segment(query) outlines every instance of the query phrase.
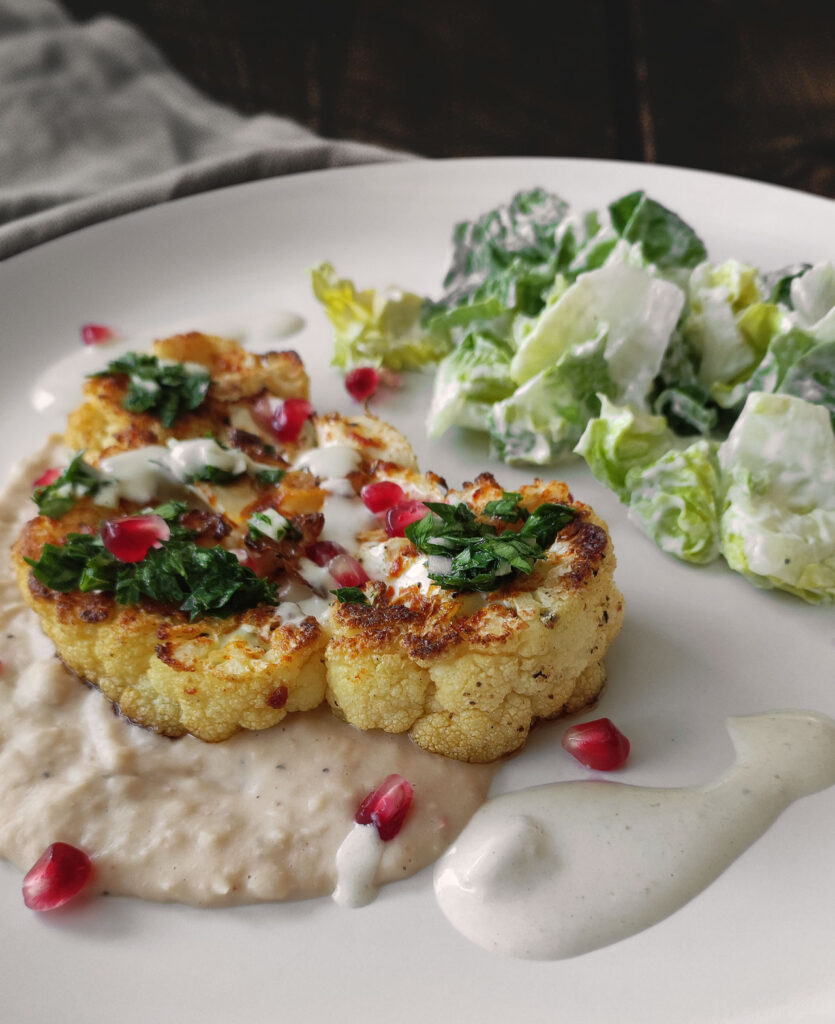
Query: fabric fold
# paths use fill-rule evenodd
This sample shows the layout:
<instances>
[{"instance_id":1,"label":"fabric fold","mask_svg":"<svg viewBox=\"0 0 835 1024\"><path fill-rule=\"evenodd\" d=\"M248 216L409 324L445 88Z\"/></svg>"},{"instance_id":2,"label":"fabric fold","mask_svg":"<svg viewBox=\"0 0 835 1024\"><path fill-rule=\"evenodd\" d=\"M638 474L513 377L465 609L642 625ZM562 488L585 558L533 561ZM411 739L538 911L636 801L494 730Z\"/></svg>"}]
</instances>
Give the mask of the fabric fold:
<instances>
[{"instance_id":1,"label":"fabric fold","mask_svg":"<svg viewBox=\"0 0 835 1024\"><path fill-rule=\"evenodd\" d=\"M115 216L175 198L233 184L303 171L407 158L371 144L324 139L290 119L268 114L245 117L205 97L168 66L160 52L130 25L108 15L80 25L69 18L53 0L0 0L0 258L5 258L51 238Z\"/></svg>"}]
</instances>

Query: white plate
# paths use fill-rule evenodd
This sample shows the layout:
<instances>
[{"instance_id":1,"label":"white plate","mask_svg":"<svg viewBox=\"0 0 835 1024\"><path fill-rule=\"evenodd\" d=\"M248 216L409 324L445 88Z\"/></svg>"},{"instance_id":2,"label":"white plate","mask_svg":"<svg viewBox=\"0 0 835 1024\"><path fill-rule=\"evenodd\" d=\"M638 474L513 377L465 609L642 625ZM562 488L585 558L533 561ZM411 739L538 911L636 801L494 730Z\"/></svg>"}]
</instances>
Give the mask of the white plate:
<instances>
[{"instance_id":1,"label":"white plate","mask_svg":"<svg viewBox=\"0 0 835 1024\"><path fill-rule=\"evenodd\" d=\"M55 917L33 915L21 904L19 871L0 863L1 1006L7 1022L247 1021L457 1021L558 1020L581 1023L834 1020L835 788L798 802L708 890L666 921L629 940L571 961L546 963L505 960L471 945L449 926L434 902L429 871L384 890L374 905L360 911L342 911L327 900L216 911L104 899ZM835 204L811 196L731 178L658 167L586 161L508 159L413 163L313 173L233 188L158 207L76 233L16 257L0 267L3 461L8 463L36 445L53 423L28 411L28 387L48 363L78 346L78 325L90 321L112 324L144 343L175 328L221 329L281 310L299 311L308 326L292 340L311 369L317 408L352 408L329 366L329 327L310 296L306 268L325 257L363 284L400 283L420 292L438 293L453 223L507 199L517 188L543 184L584 209L643 186L695 226L715 259L738 256L765 268L834 257ZM563 474L610 522L619 559L618 579L628 604L626 625L609 658L609 686L598 707L631 737L634 752L623 782L668 786L704 783L731 762L731 749L722 723L728 715L799 706L835 715L835 615L775 593L760 592L722 568L690 569L664 557L628 522L614 498L574 465ZM417 378L375 408L407 431L426 465L456 483L490 467L510 486L526 474L490 464L481 443L462 437L429 444L421 428L429 380ZM584 775L559 749L560 723L537 729L526 753L506 766L497 780L500 789Z\"/></svg>"}]
</instances>

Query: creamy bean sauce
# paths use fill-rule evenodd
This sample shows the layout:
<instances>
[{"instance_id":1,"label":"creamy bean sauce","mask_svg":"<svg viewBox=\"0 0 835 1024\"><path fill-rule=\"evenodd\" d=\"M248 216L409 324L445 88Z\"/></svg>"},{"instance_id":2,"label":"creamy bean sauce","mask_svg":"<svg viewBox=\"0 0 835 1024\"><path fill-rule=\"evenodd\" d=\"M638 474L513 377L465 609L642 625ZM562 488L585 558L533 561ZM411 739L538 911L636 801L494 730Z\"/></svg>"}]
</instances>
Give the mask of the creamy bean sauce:
<instances>
[{"instance_id":1,"label":"creamy bean sauce","mask_svg":"<svg viewBox=\"0 0 835 1024\"><path fill-rule=\"evenodd\" d=\"M327 709L293 716L265 732L242 732L220 744L206 744L189 736L171 741L119 718L104 697L69 674L55 657L19 593L6 558L0 567L0 625L3 637L0 682L0 854L25 870L56 840L72 843L93 857L97 889L155 900L218 905L309 897L331 893L337 882L336 851L351 831L356 807L389 773L400 773L412 783L416 797L400 835L383 845L369 887L406 877L437 859L483 801L496 768L462 764L420 751L407 737L361 732L335 719ZM33 479L55 459L50 452L25 464L0 501L0 542L7 551L24 521L36 512L28 500Z\"/></svg>"},{"instance_id":2,"label":"creamy bean sauce","mask_svg":"<svg viewBox=\"0 0 835 1024\"><path fill-rule=\"evenodd\" d=\"M635 934L668 916L704 889L772 824L792 801L835 784L835 721L811 712L786 711L730 719L728 725L736 751L735 763L718 781L696 788L648 788L601 781L580 781L540 786L492 799L482 807L435 869L435 890L439 904L451 923L469 939L490 950L531 959L563 959L594 950Z\"/></svg>"},{"instance_id":3,"label":"creamy bean sauce","mask_svg":"<svg viewBox=\"0 0 835 1024\"><path fill-rule=\"evenodd\" d=\"M728 723L738 756L731 770L703 788L663 789L590 781L539 786L484 802L496 766L469 766L425 753L403 736L361 732L336 720L326 709L295 716L266 732L243 732L216 746L188 737L173 741L136 727L114 714L108 701L64 670L21 598L7 559L0 565L0 625L4 637L0 683L0 854L26 869L52 841L62 840L85 850L95 862L95 885L102 891L209 906L332 895L341 905L358 906L374 898L380 885L412 874L436 859L462 833L435 868L435 891L443 913L465 936L487 949L531 959L565 959L619 941L665 918L702 890L767 829L792 800L835 784L835 721L809 712L783 712L733 719ZM397 839L382 844L373 827L352 824L358 802L393 771L406 777L416 790L412 811ZM8 549L34 508L28 500L33 479L57 458L51 448L24 465L0 501L0 542ZM314 455L328 464L310 468L326 477L331 502L352 500L337 485L348 470L346 454L335 449ZM352 516L349 531L353 541L358 527Z\"/></svg>"}]
</instances>

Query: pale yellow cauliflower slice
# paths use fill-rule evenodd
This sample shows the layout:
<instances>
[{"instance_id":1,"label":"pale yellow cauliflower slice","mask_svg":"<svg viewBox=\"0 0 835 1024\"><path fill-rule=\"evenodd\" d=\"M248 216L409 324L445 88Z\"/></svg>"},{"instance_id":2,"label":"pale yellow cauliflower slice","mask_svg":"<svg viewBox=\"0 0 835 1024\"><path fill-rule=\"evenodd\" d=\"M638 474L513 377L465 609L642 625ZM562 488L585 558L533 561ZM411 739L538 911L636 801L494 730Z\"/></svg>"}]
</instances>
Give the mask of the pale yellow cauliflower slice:
<instances>
[{"instance_id":1,"label":"pale yellow cauliflower slice","mask_svg":"<svg viewBox=\"0 0 835 1024\"><path fill-rule=\"evenodd\" d=\"M344 604L331 610L331 637L325 656L328 677L327 698L334 712L360 728L409 733L422 748L457 759L478 762L493 760L522 746L535 719L549 718L584 707L596 698L605 681L603 656L622 625L623 599L613 580L615 560L606 526L588 507L573 501L564 484L538 482L522 489L522 503L531 511L546 501L572 504L578 515L559 535L530 575L518 577L488 595L452 593L430 582L423 569L424 559L406 539L378 540L365 548L366 565L382 565L385 582L366 588L373 601L368 605ZM483 475L472 485L448 495L449 502L465 501L478 513L488 501L501 498L502 490L491 476Z\"/></svg>"}]
</instances>

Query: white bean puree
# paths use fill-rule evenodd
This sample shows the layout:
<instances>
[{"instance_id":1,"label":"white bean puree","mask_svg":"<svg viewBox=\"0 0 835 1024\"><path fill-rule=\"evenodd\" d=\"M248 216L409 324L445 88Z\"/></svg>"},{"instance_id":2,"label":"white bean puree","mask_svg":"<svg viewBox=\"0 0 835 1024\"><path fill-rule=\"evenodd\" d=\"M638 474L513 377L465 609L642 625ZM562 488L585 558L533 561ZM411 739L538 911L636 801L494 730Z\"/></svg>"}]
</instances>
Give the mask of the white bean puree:
<instances>
[{"instance_id":1,"label":"white bean puree","mask_svg":"<svg viewBox=\"0 0 835 1024\"><path fill-rule=\"evenodd\" d=\"M702 891L771 825L790 802L835 784L835 722L825 716L803 711L784 711L729 719L728 726L737 753L734 765L714 783L694 788L649 788L604 781L580 781L540 786L492 799L482 807L435 869L435 891L441 908L453 925L475 944L509 955L534 959L563 959L594 950L632 935L665 918Z\"/></svg>"},{"instance_id":2,"label":"white bean puree","mask_svg":"<svg viewBox=\"0 0 835 1024\"><path fill-rule=\"evenodd\" d=\"M95 885L100 891L209 906L308 897L331 893L337 882L336 851L351 830L357 804L391 772L409 779L416 792L411 812L398 836L385 845L372 881L374 886L413 874L439 857L484 799L496 768L463 764L423 752L404 736L361 732L335 719L326 709L292 716L275 728L260 733L242 732L219 744L206 744L189 736L173 741L136 727L114 714L106 698L71 676L55 658L19 594L7 560L0 567L0 625L3 637L0 682L0 855L27 869L51 842L61 840L85 850L95 862ZM46 452L23 467L0 501L0 541L7 551L23 522L36 512L28 500L32 481L55 457Z\"/></svg>"}]
</instances>

